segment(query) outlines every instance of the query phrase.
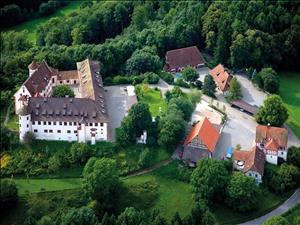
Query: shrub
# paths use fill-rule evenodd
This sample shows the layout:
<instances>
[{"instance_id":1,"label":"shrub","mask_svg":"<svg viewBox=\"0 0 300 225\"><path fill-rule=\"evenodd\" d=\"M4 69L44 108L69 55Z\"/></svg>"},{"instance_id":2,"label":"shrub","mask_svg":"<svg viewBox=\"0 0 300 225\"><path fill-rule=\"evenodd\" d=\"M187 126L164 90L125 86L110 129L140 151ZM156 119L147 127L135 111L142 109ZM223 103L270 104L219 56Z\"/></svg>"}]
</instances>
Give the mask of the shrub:
<instances>
[{"instance_id":1,"label":"shrub","mask_svg":"<svg viewBox=\"0 0 300 225\"><path fill-rule=\"evenodd\" d=\"M176 78L175 85L181 86L179 87L189 88L190 87L188 83L185 82L182 78L178 78L177 80Z\"/></svg>"},{"instance_id":2,"label":"shrub","mask_svg":"<svg viewBox=\"0 0 300 225\"><path fill-rule=\"evenodd\" d=\"M167 72L161 71L159 74L159 75L163 80L169 84L173 84L174 83L174 79L173 75Z\"/></svg>"},{"instance_id":3,"label":"shrub","mask_svg":"<svg viewBox=\"0 0 300 225\"><path fill-rule=\"evenodd\" d=\"M81 165L85 164L89 158L93 155L92 149L86 144L82 143L75 143L71 146L70 153L70 162L74 164L78 164L77 163Z\"/></svg>"},{"instance_id":4,"label":"shrub","mask_svg":"<svg viewBox=\"0 0 300 225\"><path fill-rule=\"evenodd\" d=\"M296 166L300 169L300 147L292 146L288 149L287 161L288 163Z\"/></svg>"},{"instance_id":5,"label":"shrub","mask_svg":"<svg viewBox=\"0 0 300 225\"><path fill-rule=\"evenodd\" d=\"M147 167L150 166L152 158L151 152L150 152L148 148L145 149L141 152L139 156L139 160L138 163L141 168Z\"/></svg>"},{"instance_id":6,"label":"shrub","mask_svg":"<svg viewBox=\"0 0 300 225\"><path fill-rule=\"evenodd\" d=\"M16 204L18 201L18 191L16 186L15 183L9 180L1 180L0 183L0 205L1 213L3 209L4 210L11 208L16 205Z\"/></svg>"},{"instance_id":7,"label":"shrub","mask_svg":"<svg viewBox=\"0 0 300 225\"><path fill-rule=\"evenodd\" d=\"M52 95L54 97L75 97L75 94L74 93L69 86L65 85L60 85L55 87L54 87Z\"/></svg>"},{"instance_id":8,"label":"shrub","mask_svg":"<svg viewBox=\"0 0 300 225\"><path fill-rule=\"evenodd\" d=\"M26 132L23 138L23 142L26 144L33 145L36 139L36 138L35 134L31 132Z\"/></svg>"}]
</instances>

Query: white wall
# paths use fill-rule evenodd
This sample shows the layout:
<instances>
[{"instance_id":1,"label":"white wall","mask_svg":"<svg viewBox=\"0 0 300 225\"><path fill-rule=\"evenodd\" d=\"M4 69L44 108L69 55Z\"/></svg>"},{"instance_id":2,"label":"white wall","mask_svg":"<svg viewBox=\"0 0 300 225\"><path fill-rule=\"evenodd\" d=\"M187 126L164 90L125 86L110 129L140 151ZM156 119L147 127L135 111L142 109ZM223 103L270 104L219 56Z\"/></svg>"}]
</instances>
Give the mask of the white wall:
<instances>
[{"instance_id":1,"label":"white wall","mask_svg":"<svg viewBox=\"0 0 300 225\"><path fill-rule=\"evenodd\" d=\"M278 157L280 157L284 159L286 162L287 158L287 150L278 150Z\"/></svg>"},{"instance_id":2,"label":"white wall","mask_svg":"<svg viewBox=\"0 0 300 225\"><path fill-rule=\"evenodd\" d=\"M19 138L22 143L24 136L26 133L31 131L32 127L31 119L31 115L27 115L23 116L19 116Z\"/></svg>"},{"instance_id":3,"label":"white wall","mask_svg":"<svg viewBox=\"0 0 300 225\"><path fill-rule=\"evenodd\" d=\"M259 172L253 171L249 171L245 173L247 176L252 177L256 179L256 182L261 183L262 182L262 178L261 174L257 173Z\"/></svg>"},{"instance_id":4,"label":"white wall","mask_svg":"<svg viewBox=\"0 0 300 225\"><path fill-rule=\"evenodd\" d=\"M30 97L31 97L31 95L27 89L23 84L19 89L14 95L15 106L15 110L16 114L17 112L22 106L22 101L18 101L18 99L22 96L26 95Z\"/></svg>"},{"instance_id":5,"label":"white wall","mask_svg":"<svg viewBox=\"0 0 300 225\"><path fill-rule=\"evenodd\" d=\"M99 122L97 127L96 125L95 127L95 125L93 122L91 127L89 123L86 127L85 125L85 133L86 139L87 141L91 141L91 133L90 129L93 128L97 129L96 134L97 132L96 136L96 140L107 140L107 123L103 123L103 127L102 125L101 127Z\"/></svg>"},{"instance_id":6,"label":"white wall","mask_svg":"<svg viewBox=\"0 0 300 225\"><path fill-rule=\"evenodd\" d=\"M267 154L266 155L266 161L273 164L277 165L277 160L278 162L277 157L278 159L277 155Z\"/></svg>"}]
</instances>

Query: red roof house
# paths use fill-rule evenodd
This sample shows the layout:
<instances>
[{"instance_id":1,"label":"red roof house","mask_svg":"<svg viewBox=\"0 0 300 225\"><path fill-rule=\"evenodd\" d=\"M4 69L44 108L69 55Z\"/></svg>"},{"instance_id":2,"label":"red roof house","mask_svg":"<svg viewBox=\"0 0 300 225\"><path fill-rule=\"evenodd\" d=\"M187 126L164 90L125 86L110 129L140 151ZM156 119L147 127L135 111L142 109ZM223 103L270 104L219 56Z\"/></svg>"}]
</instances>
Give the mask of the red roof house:
<instances>
[{"instance_id":1,"label":"red roof house","mask_svg":"<svg viewBox=\"0 0 300 225\"><path fill-rule=\"evenodd\" d=\"M181 71L183 69L187 66L191 66L196 68L204 65L205 61L197 46L193 46L189 47L183 48L167 51L165 58L166 63L164 67L165 70L171 72Z\"/></svg>"},{"instance_id":2,"label":"red roof house","mask_svg":"<svg viewBox=\"0 0 300 225\"><path fill-rule=\"evenodd\" d=\"M232 75L226 70L222 64L219 64L208 73L213 77L213 78L219 90L223 91L221 92L226 92L229 88L230 82L232 78Z\"/></svg>"},{"instance_id":3,"label":"red roof house","mask_svg":"<svg viewBox=\"0 0 300 225\"><path fill-rule=\"evenodd\" d=\"M183 159L195 163L201 158L206 157L211 157L211 155L214 150L219 138L220 134L220 130L218 125L213 124L205 117L204 119L193 126L193 127L186 138L184 142L184 146Z\"/></svg>"}]
</instances>

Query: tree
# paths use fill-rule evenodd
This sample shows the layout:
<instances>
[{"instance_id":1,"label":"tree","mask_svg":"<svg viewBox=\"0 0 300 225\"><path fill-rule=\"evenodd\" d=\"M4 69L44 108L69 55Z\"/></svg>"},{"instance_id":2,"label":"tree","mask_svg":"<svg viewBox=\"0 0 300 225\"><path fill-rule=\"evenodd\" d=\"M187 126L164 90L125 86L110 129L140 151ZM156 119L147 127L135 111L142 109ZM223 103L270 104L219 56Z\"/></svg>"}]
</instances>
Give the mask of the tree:
<instances>
[{"instance_id":1,"label":"tree","mask_svg":"<svg viewBox=\"0 0 300 225\"><path fill-rule=\"evenodd\" d=\"M195 206L192 210L190 215L184 220L183 224L190 225L213 225L217 224L216 219L213 214L209 211L209 209L203 200L199 202L197 202Z\"/></svg>"},{"instance_id":2,"label":"tree","mask_svg":"<svg viewBox=\"0 0 300 225\"><path fill-rule=\"evenodd\" d=\"M229 178L229 174L226 168L222 162L214 159L201 159L197 164L197 168L193 172L191 178L192 189L195 197L196 201L203 200L209 200L215 197L224 195L224 191L227 185Z\"/></svg>"},{"instance_id":3,"label":"tree","mask_svg":"<svg viewBox=\"0 0 300 225\"><path fill-rule=\"evenodd\" d=\"M259 199L259 190L256 184L255 179L250 177L246 176L240 172L234 172L228 184L227 191L226 199L226 203L235 210L238 211L242 212L249 211L253 209L257 206Z\"/></svg>"},{"instance_id":4,"label":"tree","mask_svg":"<svg viewBox=\"0 0 300 225\"><path fill-rule=\"evenodd\" d=\"M193 82L194 82L198 79L199 75L197 71L198 70L196 70L192 67L190 66L186 66L188 67L185 67L182 73L183 77L186 81Z\"/></svg>"},{"instance_id":5,"label":"tree","mask_svg":"<svg viewBox=\"0 0 300 225\"><path fill-rule=\"evenodd\" d=\"M174 225L183 225L183 222L178 212L177 211L171 221L171 224Z\"/></svg>"},{"instance_id":6,"label":"tree","mask_svg":"<svg viewBox=\"0 0 300 225\"><path fill-rule=\"evenodd\" d=\"M81 165L87 162L87 161L93 154L92 150L87 144L81 143L73 143L70 149L70 162L74 164L79 163L77 164Z\"/></svg>"},{"instance_id":7,"label":"tree","mask_svg":"<svg viewBox=\"0 0 300 225\"><path fill-rule=\"evenodd\" d=\"M0 206L1 212L7 209L9 209L13 207L17 204L18 200L18 191L16 186L15 183L9 180L2 180L1 178L0 185Z\"/></svg>"},{"instance_id":8,"label":"tree","mask_svg":"<svg viewBox=\"0 0 300 225\"><path fill-rule=\"evenodd\" d=\"M126 146L134 143L136 136L135 138L135 133L133 125L132 118L128 116L127 116L122 120L120 128L117 130L116 131L116 142L122 146Z\"/></svg>"},{"instance_id":9,"label":"tree","mask_svg":"<svg viewBox=\"0 0 300 225\"><path fill-rule=\"evenodd\" d=\"M115 160L104 158L97 159L92 157L87 163L84 168L83 173L83 183L84 189L88 195L93 199L98 201L101 206L103 210L112 210L116 201L118 201L119 192L121 184L116 166Z\"/></svg>"},{"instance_id":10,"label":"tree","mask_svg":"<svg viewBox=\"0 0 300 225\"><path fill-rule=\"evenodd\" d=\"M209 96L213 97L216 91L216 85L211 75L206 75L204 80L204 84L202 89L204 94L208 95Z\"/></svg>"},{"instance_id":11,"label":"tree","mask_svg":"<svg viewBox=\"0 0 300 225\"><path fill-rule=\"evenodd\" d=\"M185 122L180 112L177 113L175 112L172 113L167 115L161 118L159 122L159 135L158 144L166 147L169 148L175 147L174 146L181 141L184 136L185 130Z\"/></svg>"},{"instance_id":12,"label":"tree","mask_svg":"<svg viewBox=\"0 0 300 225\"><path fill-rule=\"evenodd\" d=\"M279 91L279 78L276 72L271 68L263 68L260 72L256 74L253 80L261 88L270 93L278 93Z\"/></svg>"},{"instance_id":13,"label":"tree","mask_svg":"<svg viewBox=\"0 0 300 225\"><path fill-rule=\"evenodd\" d=\"M158 69L159 71L161 65L159 57L153 49L148 47L144 47L146 48L136 50L132 55L126 62L126 69L128 74L132 75L136 75L147 72L158 72Z\"/></svg>"},{"instance_id":14,"label":"tree","mask_svg":"<svg viewBox=\"0 0 300 225\"><path fill-rule=\"evenodd\" d=\"M300 172L297 166L286 164L282 164L277 172L272 178L271 182L271 186L273 190L278 193L282 193L287 190L290 190L298 186L299 185L300 177Z\"/></svg>"},{"instance_id":15,"label":"tree","mask_svg":"<svg viewBox=\"0 0 300 225\"><path fill-rule=\"evenodd\" d=\"M178 110L182 112L184 120L189 121L191 116L193 112L193 105L188 99L183 97L178 97L180 98L173 98L169 101L168 105L168 109L169 113L171 111Z\"/></svg>"},{"instance_id":16,"label":"tree","mask_svg":"<svg viewBox=\"0 0 300 225\"><path fill-rule=\"evenodd\" d=\"M52 97L67 97L65 96L71 97L75 97L75 95L73 91L66 85L61 85L54 87L53 94L52 92Z\"/></svg>"},{"instance_id":17,"label":"tree","mask_svg":"<svg viewBox=\"0 0 300 225\"><path fill-rule=\"evenodd\" d=\"M57 156L59 155L55 155L51 156L48 160L48 171L51 172L55 172L59 170L62 165L62 164L59 157Z\"/></svg>"},{"instance_id":18,"label":"tree","mask_svg":"<svg viewBox=\"0 0 300 225\"><path fill-rule=\"evenodd\" d=\"M287 161L288 163L298 167L300 170L300 147L292 146L289 149L288 147Z\"/></svg>"},{"instance_id":19,"label":"tree","mask_svg":"<svg viewBox=\"0 0 300 225\"><path fill-rule=\"evenodd\" d=\"M68 213L63 214L61 218L61 224L64 225L82 224L83 225L98 225L97 217L95 215L92 209L91 209L87 207L82 207L78 209L76 208L71 208L71 209L66 212Z\"/></svg>"},{"instance_id":20,"label":"tree","mask_svg":"<svg viewBox=\"0 0 300 225\"><path fill-rule=\"evenodd\" d=\"M178 87L176 86L170 91L168 90L165 94L165 96L168 103L172 98L176 98L184 96L184 95L183 91Z\"/></svg>"},{"instance_id":21,"label":"tree","mask_svg":"<svg viewBox=\"0 0 300 225\"><path fill-rule=\"evenodd\" d=\"M287 119L288 117L288 113L286 108L283 103L281 98L277 95L271 95L264 101L263 105L259 107L259 110L256 116L256 121L261 124L267 125L269 124L272 126L282 126Z\"/></svg>"},{"instance_id":22,"label":"tree","mask_svg":"<svg viewBox=\"0 0 300 225\"><path fill-rule=\"evenodd\" d=\"M227 96L228 100L231 101L236 100L242 98L241 88L240 84L237 79L236 77L233 77L231 81L230 82L230 86Z\"/></svg>"},{"instance_id":23,"label":"tree","mask_svg":"<svg viewBox=\"0 0 300 225\"><path fill-rule=\"evenodd\" d=\"M127 208L118 216L116 225L140 225L144 224L146 217L143 211L138 211L134 208L132 207L128 207L130 208Z\"/></svg>"},{"instance_id":24,"label":"tree","mask_svg":"<svg viewBox=\"0 0 300 225\"><path fill-rule=\"evenodd\" d=\"M152 117L149 109L149 105L145 103L141 102L136 103L138 104L133 105L129 111L128 115L131 119L136 138L137 137L142 134L142 133L144 130L148 130L150 128L152 121Z\"/></svg>"},{"instance_id":25,"label":"tree","mask_svg":"<svg viewBox=\"0 0 300 225\"><path fill-rule=\"evenodd\" d=\"M280 216L276 216L269 218L267 221L262 224L263 225L289 225L289 222L284 217Z\"/></svg>"},{"instance_id":26,"label":"tree","mask_svg":"<svg viewBox=\"0 0 300 225\"><path fill-rule=\"evenodd\" d=\"M36 139L36 137L34 133L27 131L29 132L26 132L23 138L23 142L26 144L30 145L34 144L34 143Z\"/></svg>"},{"instance_id":27,"label":"tree","mask_svg":"<svg viewBox=\"0 0 300 225\"><path fill-rule=\"evenodd\" d=\"M52 218L46 215L42 217L37 223L37 225L53 225L54 224Z\"/></svg>"},{"instance_id":28,"label":"tree","mask_svg":"<svg viewBox=\"0 0 300 225\"><path fill-rule=\"evenodd\" d=\"M152 158L151 153L147 147L146 149L145 149L141 152L139 156L139 160L138 162L139 166L143 168L143 167L147 167L151 164L151 160Z\"/></svg>"}]
</instances>

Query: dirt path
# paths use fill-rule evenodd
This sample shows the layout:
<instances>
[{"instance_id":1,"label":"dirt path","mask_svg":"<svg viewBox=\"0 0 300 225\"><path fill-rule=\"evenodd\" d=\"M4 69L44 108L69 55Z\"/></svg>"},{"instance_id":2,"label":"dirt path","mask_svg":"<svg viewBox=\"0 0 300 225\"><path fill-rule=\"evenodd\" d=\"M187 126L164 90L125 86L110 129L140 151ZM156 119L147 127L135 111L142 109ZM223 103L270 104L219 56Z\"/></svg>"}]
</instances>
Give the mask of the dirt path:
<instances>
[{"instance_id":1,"label":"dirt path","mask_svg":"<svg viewBox=\"0 0 300 225\"><path fill-rule=\"evenodd\" d=\"M11 109L12 104L10 104L7 109L6 116L5 114L4 126L6 126L9 120L10 109Z\"/></svg>"},{"instance_id":2,"label":"dirt path","mask_svg":"<svg viewBox=\"0 0 300 225\"><path fill-rule=\"evenodd\" d=\"M139 176L152 172L152 171L161 167L167 165L172 162L172 159L168 159L168 160L161 161L160 163L154 165L154 166L138 171L128 175L129 176L124 177L127 178L132 177Z\"/></svg>"}]
</instances>

